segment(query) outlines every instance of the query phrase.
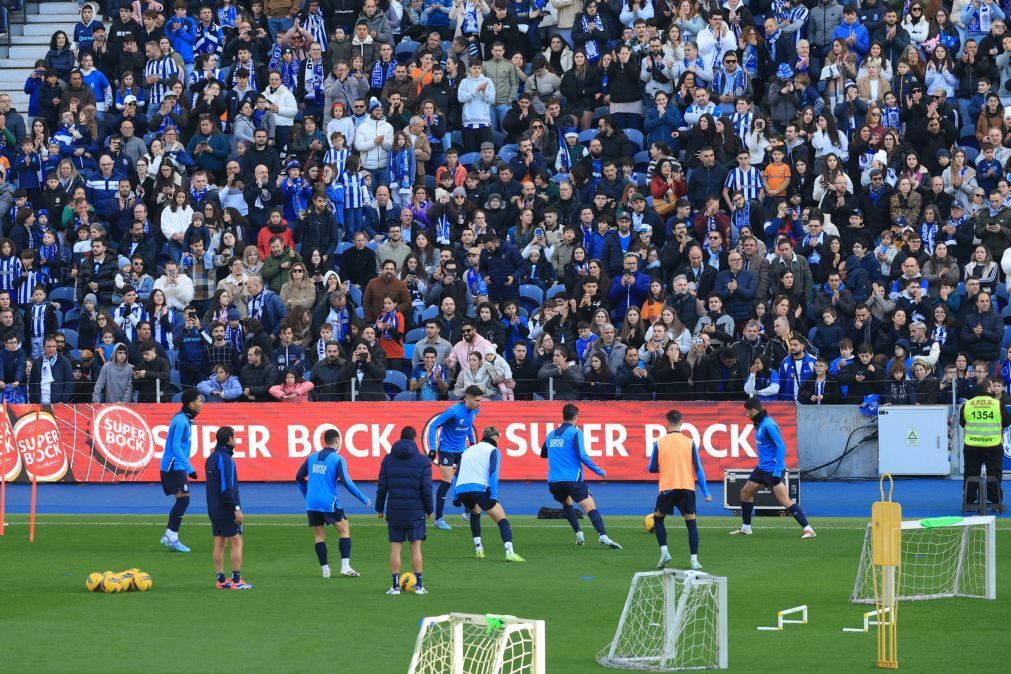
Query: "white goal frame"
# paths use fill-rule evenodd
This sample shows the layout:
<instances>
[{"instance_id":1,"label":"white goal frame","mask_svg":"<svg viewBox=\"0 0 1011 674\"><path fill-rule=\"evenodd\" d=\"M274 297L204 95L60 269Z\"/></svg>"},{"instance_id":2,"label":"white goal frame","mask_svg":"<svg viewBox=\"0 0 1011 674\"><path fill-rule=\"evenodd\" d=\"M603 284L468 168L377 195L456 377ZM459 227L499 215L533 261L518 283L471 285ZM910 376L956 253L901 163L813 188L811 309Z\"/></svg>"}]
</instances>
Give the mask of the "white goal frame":
<instances>
[{"instance_id":1,"label":"white goal frame","mask_svg":"<svg viewBox=\"0 0 1011 674\"><path fill-rule=\"evenodd\" d=\"M902 535L902 563L899 576L900 586L898 600L913 601L958 597L996 600L996 573L995 516L971 516L962 518L959 522L941 527L928 528L921 525L922 520L903 521L901 525ZM949 532L950 544L960 546L947 584L934 583L929 587L919 588L917 583L922 580L916 572L925 565L914 560L922 557L907 544L907 539L915 532L945 531ZM851 603L874 604L874 595L871 580L873 569L871 563L871 525L868 523L863 543L855 583L850 599ZM966 563L982 565L971 587L966 587L966 574L975 572L965 568ZM961 530L961 535L951 535L951 530ZM982 545L982 550L970 548Z\"/></svg>"},{"instance_id":2,"label":"white goal frame","mask_svg":"<svg viewBox=\"0 0 1011 674\"><path fill-rule=\"evenodd\" d=\"M519 618L513 616L491 615L502 627L490 626L487 615L456 613L450 613L423 619L417 639L408 674L547 674L546 659L545 621ZM516 636L530 640L529 657L523 657L520 663L508 658L510 647ZM473 645L476 639L486 641L483 658L478 662L468 660L468 643Z\"/></svg>"},{"instance_id":3,"label":"white goal frame","mask_svg":"<svg viewBox=\"0 0 1011 674\"><path fill-rule=\"evenodd\" d=\"M727 578L694 571L668 569L660 571L642 572L634 574L612 643L598 653L597 662L609 668L654 671L676 671L694 669L726 669L728 665L727 590ZM636 601L648 585L658 585L662 594L662 625L654 622L649 626L663 630L662 639L654 639L653 644L632 653L624 630L635 632L639 626L632 615L641 608ZM679 650L679 638L696 616L691 612L700 608L695 603L701 593L703 601L709 602L716 633L708 637L712 657L684 661Z\"/></svg>"}]
</instances>

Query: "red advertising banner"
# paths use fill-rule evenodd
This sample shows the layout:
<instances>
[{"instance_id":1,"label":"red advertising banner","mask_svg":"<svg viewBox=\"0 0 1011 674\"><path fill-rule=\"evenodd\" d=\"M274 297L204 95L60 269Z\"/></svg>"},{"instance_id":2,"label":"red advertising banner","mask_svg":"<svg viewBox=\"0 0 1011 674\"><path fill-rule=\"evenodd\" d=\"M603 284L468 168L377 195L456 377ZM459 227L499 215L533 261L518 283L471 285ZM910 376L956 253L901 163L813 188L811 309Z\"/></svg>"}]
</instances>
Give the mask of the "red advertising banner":
<instances>
[{"instance_id":1,"label":"red advertising banner","mask_svg":"<svg viewBox=\"0 0 1011 674\"><path fill-rule=\"evenodd\" d=\"M342 450L355 480L375 480L382 460L407 424L417 428L421 448L427 451L426 432L429 422L447 407L447 403L395 402L387 403L334 403L206 404L195 422L191 461L202 479L204 458L213 451L216 429L227 424L237 430L235 457L242 481L291 481L307 455L321 446L323 432L334 427L342 433ZM138 482L159 480L159 463L169 423L180 407L174 404L108 405L9 405L0 422L0 469L8 481L75 482ZM584 432L588 454L607 471L609 480L639 481L651 479L647 472L649 453L655 440L665 432L664 415L673 405L663 402L580 402L579 426ZM538 451L548 432L561 422L562 402L484 402L477 418L478 431L491 424L499 428L504 459L501 475L505 480L542 480L547 468ZM753 468L756 464L753 429L739 402L718 403L684 403L677 405L684 415L684 429L698 444L708 480L721 480L724 468ZM787 466L797 467L796 407L788 403L771 403L767 408L780 427L787 446Z\"/></svg>"}]
</instances>

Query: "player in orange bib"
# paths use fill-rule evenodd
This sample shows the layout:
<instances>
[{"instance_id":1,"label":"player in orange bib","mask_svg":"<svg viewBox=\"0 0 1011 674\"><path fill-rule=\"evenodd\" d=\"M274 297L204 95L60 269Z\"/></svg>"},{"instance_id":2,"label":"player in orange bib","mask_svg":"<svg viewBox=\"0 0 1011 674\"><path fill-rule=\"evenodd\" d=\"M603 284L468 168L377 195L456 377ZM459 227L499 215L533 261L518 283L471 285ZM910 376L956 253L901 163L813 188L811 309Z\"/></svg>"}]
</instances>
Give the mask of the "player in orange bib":
<instances>
[{"instance_id":1,"label":"player in orange bib","mask_svg":"<svg viewBox=\"0 0 1011 674\"><path fill-rule=\"evenodd\" d=\"M654 530L661 552L657 568L662 570L671 560L667 545L667 535L664 519L677 508L685 520L689 541L691 569L697 570L702 568L698 558L699 538L696 520L696 501L695 484L697 479L707 503L712 501L697 448L692 438L681 432L682 416L679 410L671 410L666 414L667 434L654 443L648 471L659 474L659 492L656 502L654 516Z\"/></svg>"}]
</instances>

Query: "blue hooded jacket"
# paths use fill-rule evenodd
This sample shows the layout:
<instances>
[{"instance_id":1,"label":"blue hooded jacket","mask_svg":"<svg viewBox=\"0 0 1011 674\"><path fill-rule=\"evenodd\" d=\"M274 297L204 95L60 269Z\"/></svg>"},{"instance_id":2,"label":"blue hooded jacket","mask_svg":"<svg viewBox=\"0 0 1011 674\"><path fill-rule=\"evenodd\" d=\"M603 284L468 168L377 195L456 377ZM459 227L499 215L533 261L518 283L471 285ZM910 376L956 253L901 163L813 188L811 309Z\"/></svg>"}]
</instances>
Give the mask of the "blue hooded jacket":
<instances>
[{"instance_id":1,"label":"blue hooded jacket","mask_svg":"<svg viewBox=\"0 0 1011 674\"><path fill-rule=\"evenodd\" d=\"M426 516L434 512L433 504L431 474L432 470L430 461L420 453L414 440L405 440L401 439L394 444L389 455L383 459L378 479L375 507L377 513L384 513L389 526L408 527L425 520Z\"/></svg>"}]
</instances>

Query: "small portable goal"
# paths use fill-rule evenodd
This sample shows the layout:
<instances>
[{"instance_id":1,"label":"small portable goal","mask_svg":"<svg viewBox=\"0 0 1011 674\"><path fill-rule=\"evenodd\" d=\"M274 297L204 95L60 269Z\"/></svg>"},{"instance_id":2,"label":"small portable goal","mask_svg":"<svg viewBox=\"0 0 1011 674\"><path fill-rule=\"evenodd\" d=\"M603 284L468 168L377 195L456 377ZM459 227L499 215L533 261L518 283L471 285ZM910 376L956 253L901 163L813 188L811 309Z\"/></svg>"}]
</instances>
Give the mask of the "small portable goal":
<instances>
[{"instance_id":1,"label":"small portable goal","mask_svg":"<svg viewBox=\"0 0 1011 674\"><path fill-rule=\"evenodd\" d=\"M959 597L996 600L995 518L991 516L945 517L901 522L901 569L897 599L901 601L926 600ZM871 563L871 528L868 524L862 547L855 584L850 599L851 603L874 604L873 570Z\"/></svg>"},{"instance_id":2,"label":"small portable goal","mask_svg":"<svg viewBox=\"0 0 1011 674\"><path fill-rule=\"evenodd\" d=\"M728 661L727 620L727 579L700 572L669 570L635 573L612 643L598 654L596 661L607 668L654 671L672 671L696 669L726 669Z\"/></svg>"},{"instance_id":3,"label":"small portable goal","mask_svg":"<svg viewBox=\"0 0 1011 674\"><path fill-rule=\"evenodd\" d=\"M513 616L451 613L444 615L424 618L420 629L408 674L546 674L545 621L517 618Z\"/></svg>"}]
</instances>

